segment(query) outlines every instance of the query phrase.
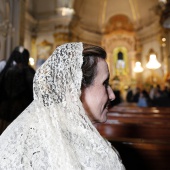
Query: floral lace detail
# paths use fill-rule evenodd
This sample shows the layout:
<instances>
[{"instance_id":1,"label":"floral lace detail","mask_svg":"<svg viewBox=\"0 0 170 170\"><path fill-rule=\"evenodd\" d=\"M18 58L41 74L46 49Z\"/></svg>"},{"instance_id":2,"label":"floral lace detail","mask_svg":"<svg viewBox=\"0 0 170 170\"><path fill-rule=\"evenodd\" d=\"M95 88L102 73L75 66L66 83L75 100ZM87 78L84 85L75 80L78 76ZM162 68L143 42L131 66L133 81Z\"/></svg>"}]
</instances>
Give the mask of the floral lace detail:
<instances>
[{"instance_id":1,"label":"floral lace detail","mask_svg":"<svg viewBox=\"0 0 170 170\"><path fill-rule=\"evenodd\" d=\"M30 105L7 129L0 138L0 170L11 169L33 169L38 170L42 169L57 170L122 170L124 168L115 151L111 147L110 143L106 141L102 138L85 113L82 104L80 100L81 90L82 71L81 68L83 61L82 51L83 47L83 43L69 43L58 47L48 59L37 71L34 80L34 100Z\"/></svg>"},{"instance_id":2,"label":"floral lace detail","mask_svg":"<svg viewBox=\"0 0 170 170\"><path fill-rule=\"evenodd\" d=\"M66 94L67 90L73 97L76 94L80 95L80 90L82 75L81 66L83 61L82 57L82 53L83 47L78 43L69 43L58 47L42 66L37 70L34 80L34 98L40 100L44 103L44 106L49 106L54 103L59 103L63 102L63 104L66 100Z\"/></svg>"}]
</instances>

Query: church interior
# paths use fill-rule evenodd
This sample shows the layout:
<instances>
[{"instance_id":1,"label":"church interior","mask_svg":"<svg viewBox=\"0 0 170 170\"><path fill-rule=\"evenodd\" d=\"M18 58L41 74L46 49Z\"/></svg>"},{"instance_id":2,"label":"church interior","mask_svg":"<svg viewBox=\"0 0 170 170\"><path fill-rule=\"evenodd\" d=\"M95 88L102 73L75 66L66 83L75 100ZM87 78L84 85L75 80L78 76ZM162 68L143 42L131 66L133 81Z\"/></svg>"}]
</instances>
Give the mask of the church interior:
<instances>
[{"instance_id":1,"label":"church interior","mask_svg":"<svg viewBox=\"0 0 170 170\"><path fill-rule=\"evenodd\" d=\"M150 87L159 85L162 90L166 87L170 90L170 0L70 0L0 0L0 60L7 60L12 50L19 45L23 46L30 51L29 63L35 70L50 56L57 46L61 45L68 42L83 42L101 46L107 51L107 61L110 73L110 84L112 89L121 91L122 100L126 100L128 89L140 88L148 91ZM103 126L99 125L98 130L104 137L110 140L119 152L127 170L145 169L146 170L166 170L170 169L168 161L170 157L170 110L167 106L164 109L156 107L141 108L133 107L133 101L131 105L119 107L115 107L110 110L108 123Z\"/></svg>"},{"instance_id":2,"label":"church interior","mask_svg":"<svg viewBox=\"0 0 170 170\"><path fill-rule=\"evenodd\" d=\"M49 0L48 3L44 0L12 0L1 0L0 5L0 59L8 59L11 52L17 45L22 45L30 51L31 55L30 61L32 66L36 69L39 65L47 59L56 47L64 43L78 41L89 43L102 46L107 51L107 62L109 66L110 74L110 84L114 87L118 87L123 93L130 86L137 86L143 88L147 88L152 84L158 84L163 88L165 86L169 86L170 80L170 22L169 16L170 2L165 0L146 0L142 1L138 0L130 0L126 1L122 0L118 2L114 0ZM150 66L146 66L149 62Z\"/></svg>"}]
</instances>

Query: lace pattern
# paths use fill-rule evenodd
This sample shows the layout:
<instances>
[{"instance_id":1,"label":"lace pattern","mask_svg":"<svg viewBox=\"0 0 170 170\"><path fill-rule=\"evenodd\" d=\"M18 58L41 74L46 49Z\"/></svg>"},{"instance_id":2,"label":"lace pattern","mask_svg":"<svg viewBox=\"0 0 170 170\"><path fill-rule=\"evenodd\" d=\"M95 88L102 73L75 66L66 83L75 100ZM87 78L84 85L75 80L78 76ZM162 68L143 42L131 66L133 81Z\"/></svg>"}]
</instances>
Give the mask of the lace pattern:
<instances>
[{"instance_id":1,"label":"lace pattern","mask_svg":"<svg viewBox=\"0 0 170 170\"><path fill-rule=\"evenodd\" d=\"M83 43L69 43L58 47L48 59L37 71L34 80L34 100L30 105L7 129L0 138L0 169L33 169L38 170L42 169L59 170L122 170L124 168L116 153L111 147L110 143L105 141L100 135L87 116L80 101L81 89L80 91L82 76L82 72L81 68L83 61L82 51L83 47Z\"/></svg>"},{"instance_id":2,"label":"lace pattern","mask_svg":"<svg viewBox=\"0 0 170 170\"><path fill-rule=\"evenodd\" d=\"M59 47L53 52L52 56L48 58L46 62L37 70L36 75L34 79L34 98L40 100L44 103L44 106L49 106L54 103L58 103L63 102L63 104L66 100L66 94L67 90L73 97L75 94L80 95L80 90L82 75L81 66L83 61L82 57L82 53L83 47L78 44L79 43L75 43L73 44L69 43Z\"/></svg>"}]
</instances>

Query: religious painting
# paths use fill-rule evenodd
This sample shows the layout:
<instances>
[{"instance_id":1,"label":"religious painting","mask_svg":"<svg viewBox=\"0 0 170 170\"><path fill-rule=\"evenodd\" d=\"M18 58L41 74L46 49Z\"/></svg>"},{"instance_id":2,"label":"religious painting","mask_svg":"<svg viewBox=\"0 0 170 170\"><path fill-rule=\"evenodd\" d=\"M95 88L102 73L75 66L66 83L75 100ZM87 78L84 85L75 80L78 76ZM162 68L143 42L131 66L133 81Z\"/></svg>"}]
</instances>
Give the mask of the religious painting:
<instances>
[{"instance_id":1,"label":"religious painting","mask_svg":"<svg viewBox=\"0 0 170 170\"><path fill-rule=\"evenodd\" d=\"M127 59L127 49L124 47L118 47L114 49L113 52L113 57L115 72L117 73L114 73L118 76L125 75L127 75L128 64Z\"/></svg>"}]
</instances>

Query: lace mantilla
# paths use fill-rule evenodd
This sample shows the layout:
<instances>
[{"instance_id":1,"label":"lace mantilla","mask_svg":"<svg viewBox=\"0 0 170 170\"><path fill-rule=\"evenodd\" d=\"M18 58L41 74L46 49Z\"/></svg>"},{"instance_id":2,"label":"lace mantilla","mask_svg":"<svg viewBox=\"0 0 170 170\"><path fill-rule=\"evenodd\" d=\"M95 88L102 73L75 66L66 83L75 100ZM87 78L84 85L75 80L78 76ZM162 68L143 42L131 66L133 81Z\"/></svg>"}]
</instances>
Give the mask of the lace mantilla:
<instances>
[{"instance_id":1,"label":"lace mantilla","mask_svg":"<svg viewBox=\"0 0 170 170\"><path fill-rule=\"evenodd\" d=\"M57 170L122 170L124 168L116 153L111 147L110 143L103 139L87 117L80 101L81 89L80 91L82 76L82 72L81 68L83 61L82 50L83 52L83 43L69 43L58 47L48 59L37 71L34 78L34 100L30 105L7 129L0 138L0 169L4 170L6 169L10 170L19 169L31 169L38 170L42 169Z\"/></svg>"}]
</instances>

